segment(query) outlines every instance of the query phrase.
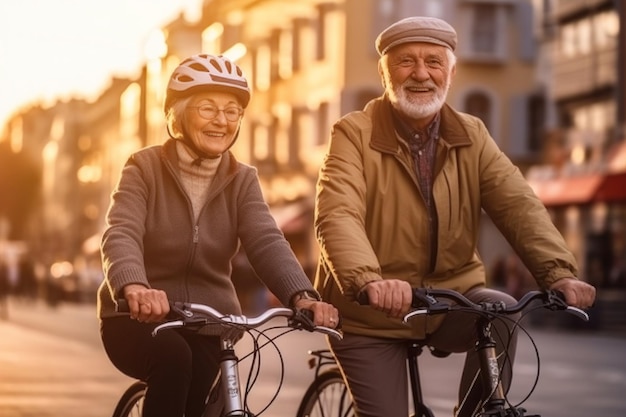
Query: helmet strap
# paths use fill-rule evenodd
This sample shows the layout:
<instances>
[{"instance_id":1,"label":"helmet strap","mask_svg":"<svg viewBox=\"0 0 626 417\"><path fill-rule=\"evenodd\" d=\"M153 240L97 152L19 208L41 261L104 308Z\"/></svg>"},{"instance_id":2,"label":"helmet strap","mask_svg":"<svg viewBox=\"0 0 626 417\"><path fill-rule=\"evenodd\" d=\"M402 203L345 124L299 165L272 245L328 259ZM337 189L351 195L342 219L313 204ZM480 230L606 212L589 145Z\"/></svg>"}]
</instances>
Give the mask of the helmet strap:
<instances>
[{"instance_id":1,"label":"helmet strap","mask_svg":"<svg viewBox=\"0 0 626 417\"><path fill-rule=\"evenodd\" d=\"M204 152L198 149L191 139L189 137L184 126L182 128L183 137L181 141L186 146L194 152L198 157L193 162L194 165L200 165L204 159L209 159L215 159Z\"/></svg>"}]
</instances>

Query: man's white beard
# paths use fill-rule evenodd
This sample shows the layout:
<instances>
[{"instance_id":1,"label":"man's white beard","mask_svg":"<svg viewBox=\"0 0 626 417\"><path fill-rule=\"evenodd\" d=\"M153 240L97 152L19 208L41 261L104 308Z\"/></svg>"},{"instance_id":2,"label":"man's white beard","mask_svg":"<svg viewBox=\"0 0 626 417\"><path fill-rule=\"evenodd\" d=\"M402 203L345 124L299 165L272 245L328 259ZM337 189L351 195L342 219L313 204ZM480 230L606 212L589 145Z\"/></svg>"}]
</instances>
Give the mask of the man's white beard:
<instances>
[{"instance_id":1,"label":"man's white beard","mask_svg":"<svg viewBox=\"0 0 626 417\"><path fill-rule=\"evenodd\" d=\"M437 88L435 84L431 81L424 83L420 83L419 86L435 89L435 94L433 98L428 100L416 99L411 99L407 94L405 87L409 85L415 85L415 83L410 81L393 89L388 89L388 93L390 100L395 108L407 116L414 119L422 119L436 114L443 106L445 102L450 85L450 80L448 79L444 88Z\"/></svg>"}]
</instances>

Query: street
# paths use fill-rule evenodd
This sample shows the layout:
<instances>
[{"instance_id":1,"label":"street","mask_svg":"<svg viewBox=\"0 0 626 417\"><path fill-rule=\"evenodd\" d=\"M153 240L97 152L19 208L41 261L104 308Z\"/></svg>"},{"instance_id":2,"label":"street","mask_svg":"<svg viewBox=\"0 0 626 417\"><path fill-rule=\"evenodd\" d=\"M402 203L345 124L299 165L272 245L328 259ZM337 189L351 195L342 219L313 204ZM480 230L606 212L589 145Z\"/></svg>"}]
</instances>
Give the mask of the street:
<instances>
[{"instance_id":1,"label":"street","mask_svg":"<svg viewBox=\"0 0 626 417\"><path fill-rule=\"evenodd\" d=\"M100 344L93 305L63 304L56 308L37 303L32 305L11 301L9 320L0 320L0 417L106 417L110 415L118 398L131 380L118 372L109 362ZM529 328L540 354L540 378L533 395L524 405L529 414L540 414L545 417L623 417L626 413L626 361L622 358L626 347L626 338L590 332L561 331ZM326 347L322 336L305 332L295 332L278 339L277 344L281 351L284 367L279 366L279 356L272 344L263 348L261 355L261 373L249 401L253 412L258 413L269 403L279 387L281 368L284 374L279 396L262 415L268 417L294 416L298 403L312 377L307 365L307 350ZM424 395L438 417L450 416L463 356L453 355L446 359L436 359L426 352L420 360ZM537 373L537 360L530 341L521 333L513 387L510 397L513 402L520 401L531 389ZM240 357L250 351L251 341L247 336L238 347ZM241 378L246 378L251 359L246 357L241 368Z\"/></svg>"}]
</instances>

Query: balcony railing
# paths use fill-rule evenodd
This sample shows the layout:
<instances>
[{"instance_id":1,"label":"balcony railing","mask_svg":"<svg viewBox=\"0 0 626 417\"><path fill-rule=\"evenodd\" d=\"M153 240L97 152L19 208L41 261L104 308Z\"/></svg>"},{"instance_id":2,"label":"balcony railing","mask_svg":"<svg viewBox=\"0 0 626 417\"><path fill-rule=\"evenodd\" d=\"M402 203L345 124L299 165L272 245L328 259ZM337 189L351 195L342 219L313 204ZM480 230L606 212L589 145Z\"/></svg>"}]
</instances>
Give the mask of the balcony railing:
<instances>
[{"instance_id":1,"label":"balcony railing","mask_svg":"<svg viewBox=\"0 0 626 417\"><path fill-rule=\"evenodd\" d=\"M558 20L565 19L574 15L580 14L592 9L595 9L608 3L612 3L612 0L561 0L557 1L553 11L552 16Z\"/></svg>"},{"instance_id":2,"label":"balcony railing","mask_svg":"<svg viewBox=\"0 0 626 417\"><path fill-rule=\"evenodd\" d=\"M597 50L592 54L570 57L556 56L553 63L553 97L557 100L563 99L569 97L587 94L599 89L614 86L617 82L617 48L611 48L609 49Z\"/></svg>"}]
</instances>

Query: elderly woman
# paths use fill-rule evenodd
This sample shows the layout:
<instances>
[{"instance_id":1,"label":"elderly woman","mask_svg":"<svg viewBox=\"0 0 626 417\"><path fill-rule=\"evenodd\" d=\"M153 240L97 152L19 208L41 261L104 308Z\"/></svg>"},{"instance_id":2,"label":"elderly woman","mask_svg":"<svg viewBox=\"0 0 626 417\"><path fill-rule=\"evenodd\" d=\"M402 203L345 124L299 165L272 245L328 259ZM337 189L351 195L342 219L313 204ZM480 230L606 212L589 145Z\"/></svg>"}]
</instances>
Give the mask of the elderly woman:
<instances>
[{"instance_id":1,"label":"elderly woman","mask_svg":"<svg viewBox=\"0 0 626 417\"><path fill-rule=\"evenodd\" d=\"M332 305L321 302L273 218L263 198L256 169L237 161L229 149L236 140L250 93L247 81L239 67L225 57L202 54L187 58L175 69L168 84L164 108L170 137L164 144L139 150L128 159L112 197L102 242L102 256L105 278L98 294L98 307L103 345L110 360L125 375L148 382L143 416L200 417L206 395L218 372L219 326L207 328L200 334L181 331L164 332L154 338L150 332L169 312L169 301L183 301L207 304L226 314L241 314L241 307L231 278L232 260L242 245L256 272L267 287L284 305L313 311L315 324L336 327L338 312ZM115 313L115 299L127 299L131 315L122 315Z\"/></svg>"}]
</instances>

